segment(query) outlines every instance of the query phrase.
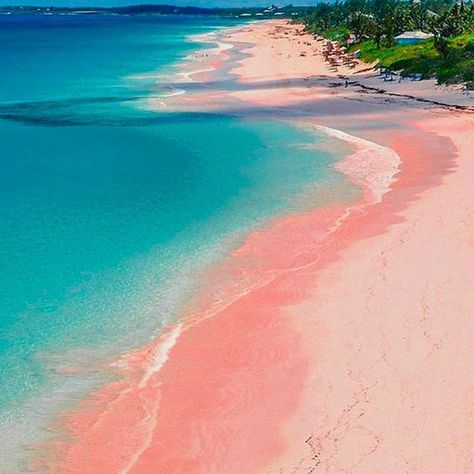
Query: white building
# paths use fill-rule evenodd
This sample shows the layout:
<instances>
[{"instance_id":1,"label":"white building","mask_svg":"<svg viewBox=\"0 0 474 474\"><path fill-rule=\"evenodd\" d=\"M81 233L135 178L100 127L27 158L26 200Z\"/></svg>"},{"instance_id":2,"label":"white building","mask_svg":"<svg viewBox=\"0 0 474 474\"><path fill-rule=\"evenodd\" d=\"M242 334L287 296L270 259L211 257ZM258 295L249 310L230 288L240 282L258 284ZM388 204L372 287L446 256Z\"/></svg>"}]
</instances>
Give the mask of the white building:
<instances>
[{"instance_id":1,"label":"white building","mask_svg":"<svg viewBox=\"0 0 474 474\"><path fill-rule=\"evenodd\" d=\"M410 32L405 32L399 35L395 39L396 45L408 45L417 44L423 41L433 38L434 36L433 34L420 31L408 31Z\"/></svg>"}]
</instances>

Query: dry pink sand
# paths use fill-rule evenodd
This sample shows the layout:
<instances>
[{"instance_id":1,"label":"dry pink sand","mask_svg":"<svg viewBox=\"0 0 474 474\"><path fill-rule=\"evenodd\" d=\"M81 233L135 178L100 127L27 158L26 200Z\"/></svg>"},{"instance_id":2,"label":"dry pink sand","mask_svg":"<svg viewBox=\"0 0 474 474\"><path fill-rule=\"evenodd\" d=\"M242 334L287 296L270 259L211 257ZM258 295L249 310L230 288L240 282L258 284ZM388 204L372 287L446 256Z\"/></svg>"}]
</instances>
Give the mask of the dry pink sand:
<instances>
[{"instance_id":1,"label":"dry pink sand","mask_svg":"<svg viewBox=\"0 0 474 474\"><path fill-rule=\"evenodd\" d=\"M366 192L349 210L337 205L277 220L271 226L253 234L221 264L207 275L202 292L191 303L181 326L173 327L162 339L123 357L120 380L99 390L77 410L63 416L62 423L72 437L52 445L33 467L68 473L346 473L474 473L474 351L474 209L473 116L444 110L424 110L403 104L374 106L372 97L353 101L353 94L310 85L292 86L288 81L318 73L322 61L294 54L301 46L292 26L272 22L246 26L227 40L257 44L235 71L246 85L269 80L275 83L267 90L249 88L232 94L250 109L258 105L279 106L305 109L305 116L295 118L309 126L333 126L393 150L402 160L392 183L393 154L355 139L357 151L338 167ZM208 99L224 105L224 92ZM375 129L372 124L388 122L392 127ZM280 37L269 40L277 25ZM202 94L194 104L206 104Z\"/></svg>"},{"instance_id":2,"label":"dry pink sand","mask_svg":"<svg viewBox=\"0 0 474 474\"><path fill-rule=\"evenodd\" d=\"M377 206L350 231L354 241L342 252L338 261L319 272L312 296L289 309L288 313L307 334L307 350L314 355L311 374L307 379L304 400L297 412L285 426L288 450L272 464L267 472L392 473L469 473L474 472L474 352L473 287L474 247L474 168L470 158L474 143L464 130L473 123L459 117L432 119L417 125L428 130L437 129L451 138L459 153L455 170L442 178L442 184L428 181L424 190L416 160L433 159L434 155L413 143L394 140L393 146L405 160L395 189L385 197L384 205ZM405 209L396 210L415 191L420 197ZM379 233L377 226L395 219L396 223ZM437 176L436 169L430 169L429 179ZM365 238L357 240L358 232L363 232ZM438 179L447 170L440 167ZM315 336L310 335L311 321Z\"/></svg>"},{"instance_id":3,"label":"dry pink sand","mask_svg":"<svg viewBox=\"0 0 474 474\"><path fill-rule=\"evenodd\" d=\"M258 24L252 24L231 33L224 39L238 43L249 43L253 45L245 51L251 55L239 63L234 72L239 75L244 84L259 82L284 80L294 91L290 94L285 94L285 98L279 96L279 100L289 100L293 103L304 95L311 98L312 94L305 86L318 84L318 80L335 81L346 76L352 83L358 83L394 94L413 96L436 101L469 106L474 110L474 92L464 91L458 87L437 86L435 80L413 81L406 79L399 83L398 79L393 81L385 81L372 68L376 65L360 62L352 69L346 66L338 66L337 71L332 70L322 56L323 47L322 42L314 40L310 35L304 33L302 25L289 23L283 20L276 20ZM295 83L299 84L304 87L295 87ZM322 93L315 88L312 92ZM271 88L266 91L271 96ZM327 89L325 94L332 94ZM265 97L260 91L260 98Z\"/></svg>"}]
</instances>

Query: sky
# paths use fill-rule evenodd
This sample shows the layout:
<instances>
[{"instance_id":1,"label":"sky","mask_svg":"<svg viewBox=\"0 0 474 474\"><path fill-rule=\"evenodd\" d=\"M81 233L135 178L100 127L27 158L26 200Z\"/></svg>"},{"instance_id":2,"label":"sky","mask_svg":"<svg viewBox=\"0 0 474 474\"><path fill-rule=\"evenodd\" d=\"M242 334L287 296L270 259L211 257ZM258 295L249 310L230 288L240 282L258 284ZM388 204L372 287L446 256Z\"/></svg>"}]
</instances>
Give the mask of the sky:
<instances>
[{"instance_id":1,"label":"sky","mask_svg":"<svg viewBox=\"0 0 474 474\"><path fill-rule=\"evenodd\" d=\"M280 1L271 0L267 1L263 0L162 0L158 1L154 0L0 0L0 5L20 5L63 6L71 7L72 6L120 6L136 4L168 4L184 6L216 7L214 6L225 7L256 6L265 6L273 3L283 5L291 3L297 5L310 3L311 0L299 1L294 0Z\"/></svg>"}]
</instances>

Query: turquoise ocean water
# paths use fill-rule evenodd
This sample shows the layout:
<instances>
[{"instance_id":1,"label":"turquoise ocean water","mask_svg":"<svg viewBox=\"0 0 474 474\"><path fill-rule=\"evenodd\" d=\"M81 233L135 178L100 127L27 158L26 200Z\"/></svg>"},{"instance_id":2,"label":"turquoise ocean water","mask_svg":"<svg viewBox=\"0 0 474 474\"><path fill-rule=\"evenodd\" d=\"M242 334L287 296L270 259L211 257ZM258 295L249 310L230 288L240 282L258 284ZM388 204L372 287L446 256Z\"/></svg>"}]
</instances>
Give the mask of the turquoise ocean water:
<instances>
[{"instance_id":1,"label":"turquoise ocean water","mask_svg":"<svg viewBox=\"0 0 474 474\"><path fill-rule=\"evenodd\" d=\"M174 74L191 51L210 46L189 41L189 37L234 23L216 18L93 16L0 16L0 387L0 442L12 449L34 442L51 413L63 408L84 379L58 376L56 367L85 365L136 346L158 333L161 326L179 316L179 309L198 283L197 270L216 261L248 232L279 216L335 198L329 191L343 184L330 165L343 151L330 151L324 138L274 120L210 114L149 112L141 106L143 98L164 93L153 73Z\"/></svg>"}]
</instances>

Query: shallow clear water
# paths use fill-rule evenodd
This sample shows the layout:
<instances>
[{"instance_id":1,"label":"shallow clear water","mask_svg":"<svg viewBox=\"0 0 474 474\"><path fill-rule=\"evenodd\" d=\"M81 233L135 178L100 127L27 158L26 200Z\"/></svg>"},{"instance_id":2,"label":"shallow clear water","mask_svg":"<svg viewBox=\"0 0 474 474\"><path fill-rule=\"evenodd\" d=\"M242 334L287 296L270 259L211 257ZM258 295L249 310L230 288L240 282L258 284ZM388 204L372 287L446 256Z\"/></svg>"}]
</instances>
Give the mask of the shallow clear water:
<instances>
[{"instance_id":1,"label":"shallow clear water","mask_svg":"<svg viewBox=\"0 0 474 474\"><path fill-rule=\"evenodd\" d=\"M139 107L139 99L155 94L160 89L149 73L172 73L189 52L203 46L192 42L186 37L230 24L218 19L159 17L27 17L0 17L0 203L0 297L0 387L0 419L12 425L11 414L18 410L25 416L42 408L32 402L64 386L50 368L65 361L76 364L98 354L116 354L155 335L163 324L179 316L179 308L199 282L195 270L214 262L248 232L285 213L290 213L337 198L347 198L342 181L330 166L343 150L328 151L324 138L277 121L207 114L154 113ZM145 73L147 80L132 79Z\"/></svg>"}]
</instances>

